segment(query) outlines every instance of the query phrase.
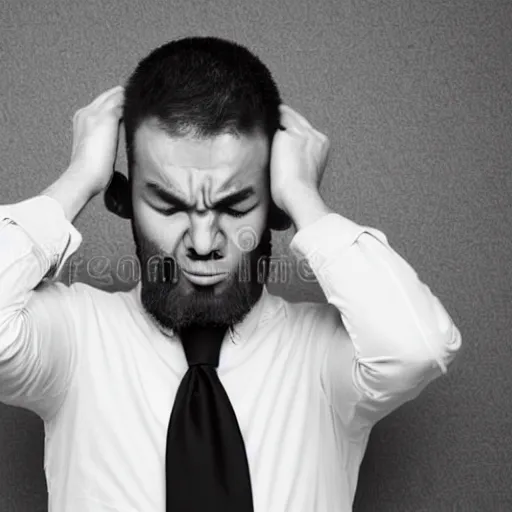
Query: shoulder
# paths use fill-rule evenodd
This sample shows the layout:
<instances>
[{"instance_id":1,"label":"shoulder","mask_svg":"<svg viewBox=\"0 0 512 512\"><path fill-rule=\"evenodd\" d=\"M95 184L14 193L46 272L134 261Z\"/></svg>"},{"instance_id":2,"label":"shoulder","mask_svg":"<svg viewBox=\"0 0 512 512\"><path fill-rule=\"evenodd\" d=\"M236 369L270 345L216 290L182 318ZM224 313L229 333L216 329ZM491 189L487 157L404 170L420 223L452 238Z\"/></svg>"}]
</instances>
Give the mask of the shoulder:
<instances>
[{"instance_id":1,"label":"shoulder","mask_svg":"<svg viewBox=\"0 0 512 512\"><path fill-rule=\"evenodd\" d=\"M34 290L34 294L32 302L44 303L49 306L66 308L80 315L85 315L93 310L106 312L125 307L130 308L130 302L134 300L132 290L124 291L113 291L101 289L85 282L76 281L70 284L56 280L43 280Z\"/></svg>"}]
</instances>

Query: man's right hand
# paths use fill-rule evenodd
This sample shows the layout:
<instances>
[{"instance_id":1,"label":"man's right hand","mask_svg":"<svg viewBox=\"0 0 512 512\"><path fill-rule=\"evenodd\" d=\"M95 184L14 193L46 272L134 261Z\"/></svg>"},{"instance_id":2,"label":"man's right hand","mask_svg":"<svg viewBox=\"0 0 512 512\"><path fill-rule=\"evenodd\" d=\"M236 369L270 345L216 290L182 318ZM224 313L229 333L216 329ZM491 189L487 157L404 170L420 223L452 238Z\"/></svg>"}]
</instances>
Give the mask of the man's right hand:
<instances>
[{"instance_id":1,"label":"man's right hand","mask_svg":"<svg viewBox=\"0 0 512 512\"><path fill-rule=\"evenodd\" d=\"M54 199L62 206L66 219L72 222L88 202L107 187L113 175L119 137L119 129L124 99L124 87L118 86L103 93L85 107L76 112L73 119L73 147L70 165L58 179L41 193Z\"/></svg>"},{"instance_id":2,"label":"man's right hand","mask_svg":"<svg viewBox=\"0 0 512 512\"><path fill-rule=\"evenodd\" d=\"M98 194L106 188L112 178L118 145L120 124L124 99L124 88L119 85L101 94L88 105L78 110L73 116L73 146L70 166L75 172L84 173L83 180L89 184L92 195Z\"/></svg>"}]
</instances>

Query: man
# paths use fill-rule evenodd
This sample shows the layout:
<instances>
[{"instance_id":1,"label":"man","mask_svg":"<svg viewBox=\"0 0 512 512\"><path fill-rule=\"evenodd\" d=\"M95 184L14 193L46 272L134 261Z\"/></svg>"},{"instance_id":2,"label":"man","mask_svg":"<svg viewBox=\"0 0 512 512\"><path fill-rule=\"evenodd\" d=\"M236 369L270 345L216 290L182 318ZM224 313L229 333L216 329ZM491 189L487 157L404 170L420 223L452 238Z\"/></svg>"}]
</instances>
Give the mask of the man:
<instances>
[{"instance_id":1,"label":"man","mask_svg":"<svg viewBox=\"0 0 512 512\"><path fill-rule=\"evenodd\" d=\"M140 63L126 86L108 90L75 114L73 151L69 169L39 196L0 209L0 400L35 411L45 421L45 464L51 512L176 511L334 512L351 510L358 472L372 426L445 372L461 345L460 333L439 301L377 229L361 226L327 208L318 190L327 159L328 139L282 101L267 68L244 47L214 38L188 38L159 47ZM108 208L131 222L141 273L136 287L128 292L109 293L80 282L67 286L53 279L83 240L71 223L90 199L105 190ZM271 231L294 226L291 247L298 260L308 262L325 294L327 304L291 303L269 293L265 285L271 248ZM126 128L128 179L113 171L121 117ZM210 360L197 353L219 346Z\"/></svg>"}]
</instances>

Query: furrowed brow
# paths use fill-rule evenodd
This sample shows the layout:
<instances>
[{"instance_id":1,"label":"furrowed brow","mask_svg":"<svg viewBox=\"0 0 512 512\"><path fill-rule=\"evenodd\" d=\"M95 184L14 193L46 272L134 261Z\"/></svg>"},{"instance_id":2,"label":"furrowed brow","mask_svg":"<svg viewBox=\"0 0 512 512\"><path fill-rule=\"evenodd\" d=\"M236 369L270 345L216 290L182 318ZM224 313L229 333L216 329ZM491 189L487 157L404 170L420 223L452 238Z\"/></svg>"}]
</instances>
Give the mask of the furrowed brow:
<instances>
[{"instance_id":1,"label":"furrowed brow","mask_svg":"<svg viewBox=\"0 0 512 512\"><path fill-rule=\"evenodd\" d=\"M146 183L146 188L159 198L167 202L172 203L182 208L189 208L190 206L180 197L170 190L161 187L158 183L154 182Z\"/></svg>"},{"instance_id":2,"label":"furrowed brow","mask_svg":"<svg viewBox=\"0 0 512 512\"><path fill-rule=\"evenodd\" d=\"M150 182L145 185L146 187L161 199L184 209L190 208L190 205L172 191L161 187L158 183ZM238 191L223 198L212 205L212 208L224 208L235 205L254 195L255 191L254 187L248 186Z\"/></svg>"},{"instance_id":3,"label":"furrowed brow","mask_svg":"<svg viewBox=\"0 0 512 512\"><path fill-rule=\"evenodd\" d=\"M227 207L232 206L243 201L248 198L252 197L255 193L253 186L248 186L218 201L211 206L214 208L223 208Z\"/></svg>"}]
</instances>

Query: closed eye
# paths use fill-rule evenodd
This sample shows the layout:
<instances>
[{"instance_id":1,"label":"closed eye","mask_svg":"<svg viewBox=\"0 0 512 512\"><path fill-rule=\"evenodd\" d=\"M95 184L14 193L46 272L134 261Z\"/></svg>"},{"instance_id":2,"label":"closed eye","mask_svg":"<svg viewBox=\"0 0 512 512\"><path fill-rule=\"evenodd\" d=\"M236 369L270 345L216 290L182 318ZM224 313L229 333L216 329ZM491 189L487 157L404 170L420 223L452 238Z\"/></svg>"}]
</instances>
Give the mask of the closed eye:
<instances>
[{"instance_id":1,"label":"closed eye","mask_svg":"<svg viewBox=\"0 0 512 512\"><path fill-rule=\"evenodd\" d=\"M256 195L253 186L249 186L215 203L212 207L219 212L224 213L236 218L241 218L257 207L258 203L247 210L238 211L231 207L243 202L250 197ZM191 207L185 203L181 199L171 192L162 188L158 183L151 182L145 185L155 196L173 206L163 209L155 208L160 212L166 215L170 215L184 211L190 211Z\"/></svg>"},{"instance_id":2,"label":"closed eye","mask_svg":"<svg viewBox=\"0 0 512 512\"><path fill-rule=\"evenodd\" d=\"M226 207L226 208L219 210L222 212L234 217L239 218L245 216L250 210L243 212L239 211Z\"/></svg>"},{"instance_id":3,"label":"closed eye","mask_svg":"<svg viewBox=\"0 0 512 512\"><path fill-rule=\"evenodd\" d=\"M256 205L248 210L244 211L240 211L227 207L217 209L220 213L224 213L228 215L236 218L240 218L246 215L252 211L257 205ZM180 212L184 212L188 210L188 208L178 207L171 207L163 209L156 209L161 213L165 215L172 215Z\"/></svg>"}]
</instances>

